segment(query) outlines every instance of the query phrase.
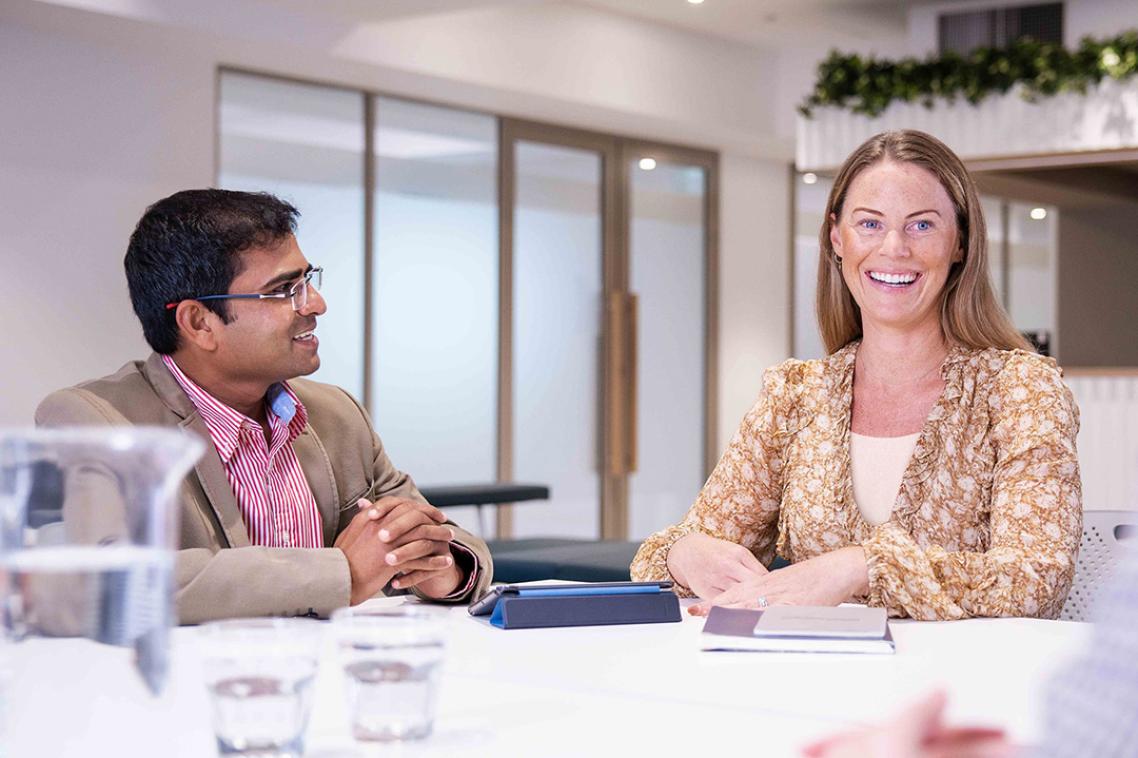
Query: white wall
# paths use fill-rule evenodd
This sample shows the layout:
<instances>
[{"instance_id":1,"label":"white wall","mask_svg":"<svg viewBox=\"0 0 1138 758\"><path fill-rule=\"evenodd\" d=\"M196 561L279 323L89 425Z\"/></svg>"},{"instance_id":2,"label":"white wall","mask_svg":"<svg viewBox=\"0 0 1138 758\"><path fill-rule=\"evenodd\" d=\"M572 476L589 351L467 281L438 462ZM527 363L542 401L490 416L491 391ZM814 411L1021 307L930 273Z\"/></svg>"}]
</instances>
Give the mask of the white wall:
<instances>
[{"instance_id":1,"label":"white wall","mask_svg":"<svg viewBox=\"0 0 1138 758\"><path fill-rule=\"evenodd\" d=\"M719 386L718 410L720 450L725 448L745 413L756 399L763 370L788 357L791 299L789 284L790 250L790 167L739 155L725 154L721 156L721 216Z\"/></svg>"},{"instance_id":2,"label":"white wall","mask_svg":"<svg viewBox=\"0 0 1138 758\"><path fill-rule=\"evenodd\" d=\"M127 360L145 356L146 348L128 303L121 263L130 231L147 204L178 189L211 184L214 176L215 89L217 65L230 65L406 95L512 115L723 150L721 195L720 438L727 439L755 394L761 369L788 355L788 224L786 167L793 143L772 133L773 70L768 59L747 48L571 6L547 5L482 10L354 29L284 11L265 24L263 5L243 0L201 0L194 5L116 2L113 14L30 0L7 0L0 8L0 167L0 262L19 277L0 302L9 362L0 379L0 425L30 423L35 404L47 391L111 371ZM108 6L111 0L75 0L74 6Z\"/></svg>"},{"instance_id":3,"label":"white wall","mask_svg":"<svg viewBox=\"0 0 1138 758\"><path fill-rule=\"evenodd\" d=\"M0 378L0 424L30 424L35 405L49 390L112 371L127 360L146 356L145 344L129 303L122 264L128 236L147 204L179 188L209 185L213 172L213 74L211 62L164 55L144 46L110 50L101 41L52 34L11 23L0 23L0 207L0 255L7 283L0 301L0 317L4 324L5 366Z\"/></svg>"},{"instance_id":4,"label":"white wall","mask_svg":"<svg viewBox=\"0 0 1138 758\"><path fill-rule=\"evenodd\" d=\"M1138 5L1132 0L1065 0L1066 11L1064 36L1066 45L1075 45L1084 36L1104 37L1118 35L1122 30L1138 27Z\"/></svg>"}]
</instances>

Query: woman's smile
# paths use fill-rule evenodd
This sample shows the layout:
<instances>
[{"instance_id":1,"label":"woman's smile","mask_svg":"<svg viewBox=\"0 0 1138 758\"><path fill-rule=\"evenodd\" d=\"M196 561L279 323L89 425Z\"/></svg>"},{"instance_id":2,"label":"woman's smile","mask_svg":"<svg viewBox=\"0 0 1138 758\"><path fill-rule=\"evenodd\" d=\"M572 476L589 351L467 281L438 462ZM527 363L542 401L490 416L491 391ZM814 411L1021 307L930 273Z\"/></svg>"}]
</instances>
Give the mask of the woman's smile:
<instances>
[{"instance_id":1,"label":"woman's smile","mask_svg":"<svg viewBox=\"0 0 1138 758\"><path fill-rule=\"evenodd\" d=\"M887 290L902 290L908 288L916 282L920 277L920 273L911 271L907 272L892 272L880 270L872 270L866 272L866 277L872 282L883 287Z\"/></svg>"}]
</instances>

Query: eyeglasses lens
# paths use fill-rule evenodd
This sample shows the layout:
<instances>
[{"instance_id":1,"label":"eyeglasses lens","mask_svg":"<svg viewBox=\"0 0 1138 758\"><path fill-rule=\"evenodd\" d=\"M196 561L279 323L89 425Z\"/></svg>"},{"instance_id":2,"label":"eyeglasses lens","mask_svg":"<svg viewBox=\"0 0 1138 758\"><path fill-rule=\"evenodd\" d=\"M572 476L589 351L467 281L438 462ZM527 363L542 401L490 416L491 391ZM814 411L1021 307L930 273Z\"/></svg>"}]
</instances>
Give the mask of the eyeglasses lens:
<instances>
[{"instance_id":1,"label":"eyeglasses lens","mask_svg":"<svg viewBox=\"0 0 1138 758\"><path fill-rule=\"evenodd\" d=\"M302 309L307 305L309 288L319 291L322 283L322 268L315 268L310 271L292 288L291 293L292 307L297 311Z\"/></svg>"}]
</instances>

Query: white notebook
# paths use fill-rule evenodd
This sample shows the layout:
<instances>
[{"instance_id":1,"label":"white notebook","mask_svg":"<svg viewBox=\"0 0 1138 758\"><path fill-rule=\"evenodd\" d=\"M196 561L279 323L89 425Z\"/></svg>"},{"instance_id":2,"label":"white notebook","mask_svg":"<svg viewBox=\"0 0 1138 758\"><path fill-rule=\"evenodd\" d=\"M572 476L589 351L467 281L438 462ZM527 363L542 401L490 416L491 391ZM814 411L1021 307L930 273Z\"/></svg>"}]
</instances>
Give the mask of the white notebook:
<instances>
[{"instance_id":1,"label":"white notebook","mask_svg":"<svg viewBox=\"0 0 1138 758\"><path fill-rule=\"evenodd\" d=\"M713 607L705 624L701 638L701 649L707 651L812 652L826 653L892 654L895 650L884 609L860 607L832 607L776 606L762 611Z\"/></svg>"}]
</instances>

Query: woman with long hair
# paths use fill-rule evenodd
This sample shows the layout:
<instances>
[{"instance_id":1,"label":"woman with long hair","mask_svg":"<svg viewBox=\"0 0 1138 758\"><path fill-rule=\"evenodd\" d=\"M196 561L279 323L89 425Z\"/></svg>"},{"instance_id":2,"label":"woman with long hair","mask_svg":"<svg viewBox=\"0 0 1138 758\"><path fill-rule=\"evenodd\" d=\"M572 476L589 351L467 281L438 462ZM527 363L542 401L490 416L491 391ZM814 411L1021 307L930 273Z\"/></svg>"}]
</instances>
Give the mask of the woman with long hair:
<instances>
[{"instance_id":1,"label":"woman with long hair","mask_svg":"<svg viewBox=\"0 0 1138 758\"><path fill-rule=\"evenodd\" d=\"M959 158L934 136L909 130L877 134L854 151L836 174L820 233L816 316L829 357L810 361L789 360L765 372L760 395L684 520L647 538L631 566L635 580L673 579L682 591L702 598L691 610L701 614L713 605L759 608L775 604L832 605L852 599L887 608L891 615L927 619L954 619L975 616L1058 616L1070 587L1081 530L1081 489L1075 445L1079 413L1054 361L1033 353L995 298L988 276L986 229L975 185ZM776 553L792 565L767 571Z\"/></svg>"}]
</instances>

